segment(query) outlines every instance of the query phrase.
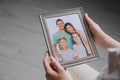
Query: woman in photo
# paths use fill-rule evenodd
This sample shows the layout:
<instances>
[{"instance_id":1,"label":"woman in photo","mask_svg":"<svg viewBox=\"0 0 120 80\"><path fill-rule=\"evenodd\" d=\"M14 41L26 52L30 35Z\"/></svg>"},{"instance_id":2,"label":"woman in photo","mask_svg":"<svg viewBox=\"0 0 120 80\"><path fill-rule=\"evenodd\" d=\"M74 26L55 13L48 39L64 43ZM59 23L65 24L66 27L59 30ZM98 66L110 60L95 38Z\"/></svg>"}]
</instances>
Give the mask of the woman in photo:
<instances>
[{"instance_id":1,"label":"woman in photo","mask_svg":"<svg viewBox=\"0 0 120 80\"><path fill-rule=\"evenodd\" d=\"M84 45L83 46L82 42L80 38L80 34L76 32L72 33L72 38L75 44L73 46L73 50L74 50L78 57L78 58L82 58L87 57L87 55Z\"/></svg>"},{"instance_id":2,"label":"woman in photo","mask_svg":"<svg viewBox=\"0 0 120 80\"><path fill-rule=\"evenodd\" d=\"M67 42L66 38L63 37L58 39L58 44L60 49L59 52L61 56L62 62L64 63L65 62L69 62L76 59L75 54L73 50L66 47L67 46Z\"/></svg>"},{"instance_id":3,"label":"woman in photo","mask_svg":"<svg viewBox=\"0 0 120 80\"><path fill-rule=\"evenodd\" d=\"M65 22L64 29L67 33L71 34L75 32L78 32L86 44L87 44L87 41L84 34L79 30L78 30L69 22L67 22L66 24Z\"/></svg>"},{"instance_id":4,"label":"woman in photo","mask_svg":"<svg viewBox=\"0 0 120 80\"><path fill-rule=\"evenodd\" d=\"M71 23L67 22L66 24L65 22L64 29L67 33L68 33L72 35L72 33L76 32L79 33L81 41L83 45L84 46L88 56L91 55L91 51L90 50L89 45L85 36L81 31L76 29Z\"/></svg>"}]
</instances>

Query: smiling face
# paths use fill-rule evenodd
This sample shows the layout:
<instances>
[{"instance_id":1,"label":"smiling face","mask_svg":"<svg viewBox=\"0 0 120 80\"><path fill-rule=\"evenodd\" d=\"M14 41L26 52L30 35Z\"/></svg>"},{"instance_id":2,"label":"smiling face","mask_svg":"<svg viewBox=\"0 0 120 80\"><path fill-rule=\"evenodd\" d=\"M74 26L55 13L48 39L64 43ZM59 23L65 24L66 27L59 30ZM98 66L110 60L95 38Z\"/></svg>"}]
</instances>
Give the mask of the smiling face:
<instances>
[{"instance_id":1,"label":"smiling face","mask_svg":"<svg viewBox=\"0 0 120 80\"><path fill-rule=\"evenodd\" d=\"M59 47L62 49L66 48L67 43L65 38L61 38L57 41L59 41Z\"/></svg>"},{"instance_id":2,"label":"smiling face","mask_svg":"<svg viewBox=\"0 0 120 80\"><path fill-rule=\"evenodd\" d=\"M66 24L65 22L64 29L65 31L70 34L74 33L76 30L74 26L69 22L67 22Z\"/></svg>"},{"instance_id":3,"label":"smiling face","mask_svg":"<svg viewBox=\"0 0 120 80\"><path fill-rule=\"evenodd\" d=\"M66 28L66 29L69 33L73 33L74 31L73 27L71 25L67 25Z\"/></svg>"},{"instance_id":4,"label":"smiling face","mask_svg":"<svg viewBox=\"0 0 120 80\"><path fill-rule=\"evenodd\" d=\"M73 33L72 36L74 42L76 43L80 43L81 42L79 34L75 33Z\"/></svg>"},{"instance_id":5,"label":"smiling face","mask_svg":"<svg viewBox=\"0 0 120 80\"><path fill-rule=\"evenodd\" d=\"M59 21L55 24L58 26L59 30L64 30L64 22L63 21Z\"/></svg>"}]
</instances>

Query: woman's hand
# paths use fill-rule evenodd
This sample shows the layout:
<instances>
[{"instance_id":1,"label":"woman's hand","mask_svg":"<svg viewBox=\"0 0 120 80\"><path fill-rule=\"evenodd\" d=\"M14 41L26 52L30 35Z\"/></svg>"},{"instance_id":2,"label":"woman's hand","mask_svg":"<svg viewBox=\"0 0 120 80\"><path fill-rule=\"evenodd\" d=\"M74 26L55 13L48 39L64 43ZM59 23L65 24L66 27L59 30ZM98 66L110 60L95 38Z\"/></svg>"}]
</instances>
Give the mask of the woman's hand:
<instances>
[{"instance_id":1,"label":"woman's hand","mask_svg":"<svg viewBox=\"0 0 120 80\"><path fill-rule=\"evenodd\" d=\"M107 48L109 48L120 47L120 43L117 41L113 39L105 33L103 31L99 26L99 25L94 22L87 14L85 14L85 18L93 35L95 43L96 43L101 47L107 50Z\"/></svg>"},{"instance_id":2,"label":"woman's hand","mask_svg":"<svg viewBox=\"0 0 120 80\"><path fill-rule=\"evenodd\" d=\"M47 80L69 80L69 77L65 70L65 69L56 61L57 60L52 57L50 57L50 59L51 63L49 65L48 59L49 61L49 57L47 52L46 54L43 61L44 67L45 68L46 76Z\"/></svg>"}]
</instances>

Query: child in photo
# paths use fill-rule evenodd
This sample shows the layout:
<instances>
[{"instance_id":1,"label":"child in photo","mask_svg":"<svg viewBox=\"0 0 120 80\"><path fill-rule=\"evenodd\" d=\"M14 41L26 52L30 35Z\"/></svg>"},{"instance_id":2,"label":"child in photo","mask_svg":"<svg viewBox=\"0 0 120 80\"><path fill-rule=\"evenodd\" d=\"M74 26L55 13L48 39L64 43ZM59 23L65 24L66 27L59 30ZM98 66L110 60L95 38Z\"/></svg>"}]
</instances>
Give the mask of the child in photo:
<instances>
[{"instance_id":1,"label":"child in photo","mask_svg":"<svg viewBox=\"0 0 120 80\"><path fill-rule=\"evenodd\" d=\"M67 42L66 38L63 37L58 39L58 44L60 49L59 52L62 58L62 62L64 63L65 62L69 62L73 60L75 60L75 54L73 50L69 48L66 47L67 43Z\"/></svg>"},{"instance_id":2,"label":"child in photo","mask_svg":"<svg viewBox=\"0 0 120 80\"><path fill-rule=\"evenodd\" d=\"M72 38L75 44L73 45L73 49L77 55L79 59L80 58L87 57L87 55L84 45L83 45L81 40L80 37L79 33L75 32L73 33L72 34Z\"/></svg>"}]
</instances>

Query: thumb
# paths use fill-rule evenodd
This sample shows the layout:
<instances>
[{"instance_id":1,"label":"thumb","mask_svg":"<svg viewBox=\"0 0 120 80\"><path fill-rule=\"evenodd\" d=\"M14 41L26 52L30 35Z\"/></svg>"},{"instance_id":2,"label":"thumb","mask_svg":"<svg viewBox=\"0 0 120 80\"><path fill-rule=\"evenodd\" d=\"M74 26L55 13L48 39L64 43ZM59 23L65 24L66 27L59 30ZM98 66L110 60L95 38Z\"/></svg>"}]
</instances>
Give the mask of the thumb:
<instances>
[{"instance_id":1,"label":"thumb","mask_svg":"<svg viewBox=\"0 0 120 80\"><path fill-rule=\"evenodd\" d=\"M89 17L87 13L85 13L85 18L87 22L89 25L90 26L97 24Z\"/></svg>"},{"instance_id":2,"label":"thumb","mask_svg":"<svg viewBox=\"0 0 120 80\"><path fill-rule=\"evenodd\" d=\"M64 70L62 66L60 64L55 58L51 57L50 58L51 62L55 69L55 70L60 71Z\"/></svg>"}]
</instances>

